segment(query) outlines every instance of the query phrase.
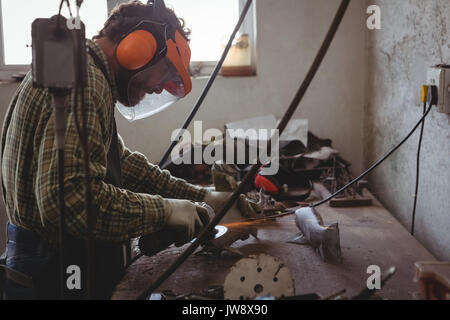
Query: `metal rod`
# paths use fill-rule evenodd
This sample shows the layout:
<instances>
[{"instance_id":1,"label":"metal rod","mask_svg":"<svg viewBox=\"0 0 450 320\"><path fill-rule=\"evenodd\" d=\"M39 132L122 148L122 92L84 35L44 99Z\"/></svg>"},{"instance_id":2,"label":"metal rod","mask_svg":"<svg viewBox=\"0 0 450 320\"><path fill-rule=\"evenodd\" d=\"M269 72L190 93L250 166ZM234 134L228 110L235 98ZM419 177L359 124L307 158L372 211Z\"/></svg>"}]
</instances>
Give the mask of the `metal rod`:
<instances>
[{"instance_id":1,"label":"metal rod","mask_svg":"<svg viewBox=\"0 0 450 320\"><path fill-rule=\"evenodd\" d=\"M233 41L243 22L251 5L253 0L247 0L239 19L232 34L231 35L227 45L224 50L221 58L217 64L206 85L188 117L185 121L182 127L178 132L176 138L172 142L167 150L159 162L159 166L164 169L165 168L165 164L169 157L172 151L179 141L182 136L184 130L186 130L197 113L199 109L207 95L217 76L225 60L232 45Z\"/></svg>"},{"instance_id":2,"label":"metal rod","mask_svg":"<svg viewBox=\"0 0 450 320\"><path fill-rule=\"evenodd\" d=\"M198 247L201 244L207 239L211 232L215 227L223 218L234 203L257 172L260 166L257 162L246 175L241 183L224 206L219 211L197 238L168 268L165 272L161 275L146 289L141 292L137 298L141 300L145 299L167 279ZM305 94L320 66L328 50L348 7L350 0L342 0L341 4L332 23L323 43L318 52L314 61L294 99L282 119L278 127L279 135L281 135ZM268 145L270 146L270 140Z\"/></svg>"},{"instance_id":3,"label":"metal rod","mask_svg":"<svg viewBox=\"0 0 450 320\"><path fill-rule=\"evenodd\" d=\"M55 119L58 161L58 198L59 220L59 243L60 283L60 298L64 300L66 291L65 288L65 244L66 233L65 222L65 208L64 185L64 151L66 122L65 121L68 95L71 93L67 90L50 90L52 97L52 101L55 111Z\"/></svg>"},{"instance_id":4,"label":"metal rod","mask_svg":"<svg viewBox=\"0 0 450 320\"><path fill-rule=\"evenodd\" d=\"M76 30L73 40L75 44L78 56L77 81L77 85L75 89L75 96L74 117L77 124L77 129L82 131L78 131L83 154L83 164L85 175L84 180L85 190L85 204L87 229L86 252L85 258L86 260L86 293L85 298L89 300L94 297L95 270L94 265L94 258L95 254L94 249L94 230L97 217L96 209L94 209L91 183L92 179L90 171L88 133L88 118L87 109L85 98L86 76L86 72L83 68L84 57L86 54L86 50L83 44L85 40L84 34L80 30ZM78 108L81 110L81 129L78 120ZM78 95L80 95L80 105L78 106Z\"/></svg>"}]
</instances>

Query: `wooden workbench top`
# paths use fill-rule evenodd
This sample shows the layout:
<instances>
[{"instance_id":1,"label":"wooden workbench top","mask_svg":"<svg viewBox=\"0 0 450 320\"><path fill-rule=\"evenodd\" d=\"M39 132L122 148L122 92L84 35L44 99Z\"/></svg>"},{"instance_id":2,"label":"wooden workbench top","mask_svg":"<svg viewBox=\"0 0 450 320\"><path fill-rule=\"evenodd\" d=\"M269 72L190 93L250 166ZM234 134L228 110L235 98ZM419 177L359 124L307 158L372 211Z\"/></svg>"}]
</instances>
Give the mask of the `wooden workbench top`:
<instances>
[{"instance_id":1,"label":"wooden workbench top","mask_svg":"<svg viewBox=\"0 0 450 320\"><path fill-rule=\"evenodd\" d=\"M378 265L383 271L392 266L397 266L397 272L394 276L378 294L385 299L413 299L413 294L418 291L417 284L413 282L415 261L432 261L436 259L374 198L374 205L369 207L336 209L324 204L316 210L323 216L325 226L338 221L340 230L341 248L344 261L341 265L334 265L323 262L318 254L310 247L287 243L288 239L298 232L293 215L262 225L258 231L258 239L251 237L245 241L238 241L232 246L245 254L266 253L281 260L290 270L295 282L295 295L314 293L327 296L346 288L345 296L351 297L358 293L366 284L368 277L367 268L372 265ZM224 280L230 269L241 257L225 252L219 257L200 256L193 254L185 262L156 292L170 290L178 294L199 293L210 286L223 285ZM172 247L153 257L142 257L131 266L113 294L113 299L135 299L139 293L147 287L163 272L185 247L179 248ZM324 187L319 185L319 189Z\"/></svg>"}]
</instances>

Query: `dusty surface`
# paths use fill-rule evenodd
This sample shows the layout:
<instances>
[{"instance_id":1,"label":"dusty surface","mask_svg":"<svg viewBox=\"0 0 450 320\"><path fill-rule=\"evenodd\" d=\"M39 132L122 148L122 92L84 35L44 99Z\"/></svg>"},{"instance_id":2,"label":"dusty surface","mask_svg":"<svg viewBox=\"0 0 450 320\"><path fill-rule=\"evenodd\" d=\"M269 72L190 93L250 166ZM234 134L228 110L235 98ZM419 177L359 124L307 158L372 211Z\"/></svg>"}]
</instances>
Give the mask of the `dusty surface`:
<instances>
[{"instance_id":1,"label":"dusty surface","mask_svg":"<svg viewBox=\"0 0 450 320\"><path fill-rule=\"evenodd\" d=\"M423 260L434 260L433 256L414 239L376 200L373 207L345 209L334 209L325 205L318 209L326 225L338 221L341 233L341 245L344 261L342 265L325 264L318 255L309 247L286 243L286 240L298 231L295 225L293 216L283 218L260 227L257 239L251 238L246 241L239 241L233 246L247 254L266 253L279 259L287 265L295 281L296 294L318 293L325 296L347 288L347 296L353 296L364 287L369 276L366 272L369 265L377 265L384 269L394 265L398 268L397 273L380 293L383 298L394 299L412 299L414 292L418 291L417 285L412 280L414 276L413 262ZM212 285L222 285L231 267L239 258L226 252L219 258L215 258L193 255L156 291L171 290L178 294L187 294L201 291ZM180 253L180 249L172 248L154 257L144 257L131 266L122 282L117 286L113 299L133 299L155 279Z\"/></svg>"}]
</instances>

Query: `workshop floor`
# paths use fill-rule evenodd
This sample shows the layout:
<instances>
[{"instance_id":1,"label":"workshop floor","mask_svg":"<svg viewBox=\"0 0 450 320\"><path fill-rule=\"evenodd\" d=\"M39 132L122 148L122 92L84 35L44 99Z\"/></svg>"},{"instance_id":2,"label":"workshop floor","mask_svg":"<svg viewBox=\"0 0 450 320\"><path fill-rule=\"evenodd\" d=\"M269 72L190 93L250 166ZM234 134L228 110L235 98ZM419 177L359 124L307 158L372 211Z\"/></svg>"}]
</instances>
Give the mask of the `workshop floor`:
<instances>
[{"instance_id":1,"label":"workshop floor","mask_svg":"<svg viewBox=\"0 0 450 320\"><path fill-rule=\"evenodd\" d=\"M383 271L394 265L398 271L378 294L382 298L394 300L399 299L414 299L418 290L417 284L413 282L414 274L414 261L435 261L434 257L414 238L392 216L378 201L374 200L374 205L370 207L337 209L324 205L317 210L322 216L326 225L339 221L342 253L344 260L342 265L334 265L323 262L318 254L310 247L286 243L287 239L298 232L293 216L279 219L275 222L270 222L260 227L258 233L258 239L251 237L245 241L239 241L232 245L244 254L268 254L281 260L290 270L295 282L295 295L317 293L324 297L344 289L348 291L343 295L350 298L365 288L368 277L367 268L372 265L378 265ZM220 257L209 257L192 255L157 291L170 290L177 294L199 293L210 286L223 284L230 268L241 258L225 251ZM184 248L170 248L156 256L141 258L129 268L126 275L116 289L112 299L133 299L164 271Z\"/></svg>"}]
</instances>

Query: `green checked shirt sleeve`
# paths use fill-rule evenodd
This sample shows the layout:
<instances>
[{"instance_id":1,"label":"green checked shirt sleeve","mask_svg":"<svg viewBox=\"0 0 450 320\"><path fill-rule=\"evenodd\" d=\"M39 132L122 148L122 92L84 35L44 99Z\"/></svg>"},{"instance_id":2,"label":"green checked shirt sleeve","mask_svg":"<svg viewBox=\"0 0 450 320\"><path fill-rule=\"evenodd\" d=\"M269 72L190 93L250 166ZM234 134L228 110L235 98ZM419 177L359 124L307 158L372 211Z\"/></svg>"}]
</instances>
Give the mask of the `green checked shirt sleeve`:
<instances>
[{"instance_id":1,"label":"green checked shirt sleeve","mask_svg":"<svg viewBox=\"0 0 450 320\"><path fill-rule=\"evenodd\" d=\"M110 88L103 74L88 56L88 85L85 91L85 106L87 113L90 171L92 179L92 190L97 220L94 232L95 239L117 243L159 230L166 224L168 201L164 198L181 198L198 201L203 201L207 191L170 176L170 174L149 163L142 154L132 152L124 146L122 139L119 140L124 188L120 189L112 185L105 183L107 154L112 138L114 115L114 105L117 94L116 87ZM53 244L57 241L59 213L57 203L58 190L57 171L57 151L54 131L55 123L51 97L47 90L33 88L31 74L28 74L16 92L7 112L2 132L2 174L7 214L10 221L16 225L36 232ZM68 110L64 161L65 167L65 189L66 223L68 232L79 238L86 238L87 231L84 189L84 168L83 153L76 128L74 113L72 109ZM89 44L101 58L108 68L107 60L100 48L91 40ZM114 79L110 71L110 79Z\"/></svg>"},{"instance_id":2,"label":"green checked shirt sleeve","mask_svg":"<svg viewBox=\"0 0 450 320\"><path fill-rule=\"evenodd\" d=\"M121 154L121 163L124 186L128 189L136 192L160 195L165 198L182 199L187 199L195 201L203 201L207 191L203 188L192 185L188 183L184 180L173 177L167 170L162 170L157 166L150 163L144 155L138 152L132 152L125 146L121 137L119 135L119 151Z\"/></svg>"}]
</instances>

